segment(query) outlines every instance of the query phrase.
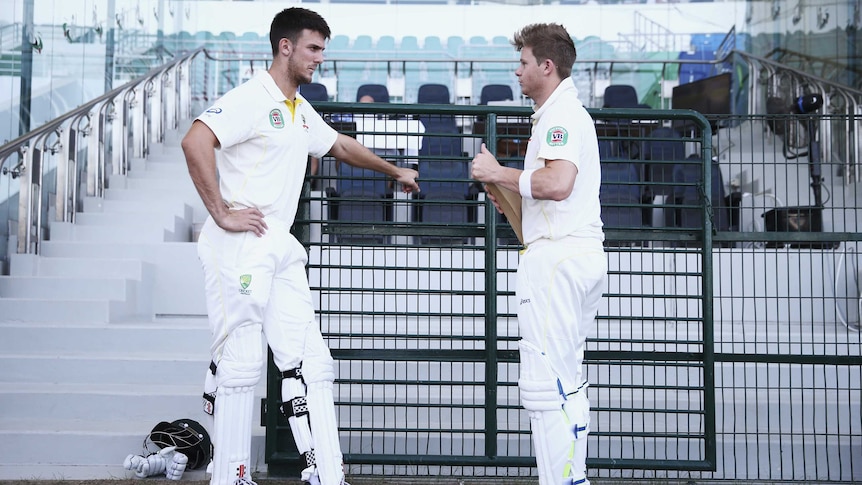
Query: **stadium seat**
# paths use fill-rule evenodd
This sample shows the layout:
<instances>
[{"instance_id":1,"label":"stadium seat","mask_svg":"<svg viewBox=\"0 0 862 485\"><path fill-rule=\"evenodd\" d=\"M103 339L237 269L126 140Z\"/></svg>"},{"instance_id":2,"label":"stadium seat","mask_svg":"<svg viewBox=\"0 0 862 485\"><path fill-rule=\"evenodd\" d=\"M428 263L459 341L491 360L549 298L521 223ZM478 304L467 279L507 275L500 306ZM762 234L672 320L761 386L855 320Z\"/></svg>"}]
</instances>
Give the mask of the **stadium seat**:
<instances>
[{"instance_id":1,"label":"stadium seat","mask_svg":"<svg viewBox=\"0 0 862 485\"><path fill-rule=\"evenodd\" d=\"M447 86L443 84L430 83L421 85L418 89L417 102L421 104L451 104L450 92Z\"/></svg>"},{"instance_id":2,"label":"stadium seat","mask_svg":"<svg viewBox=\"0 0 862 485\"><path fill-rule=\"evenodd\" d=\"M371 234L353 234L352 228L364 227L391 220L391 194L389 190L387 176L371 170L355 167L344 162L339 162L336 186L327 188L326 192L328 200L329 220L350 223L339 228L333 235L334 242L343 243L384 244L387 240L387 236L378 232Z\"/></svg>"},{"instance_id":3,"label":"stadium seat","mask_svg":"<svg viewBox=\"0 0 862 485\"><path fill-rule=\"evenodd\" d=\"M672 202L676 207L671 208L670 225L673 227L691 229L698 229L703 228L701 210L698 206L702 204L702 198L704 182L703 177L702 162L699 154L693 154L684 161L676 164L673 170L674 189ZM725 201L725 193L723 180L720 168L716 161L711 162L711 188L710 193L712 209L712 223L717 231L728 231L730 227L730 213Z\"/></svg>"},{"instance_id":4,"label":"stadium seat","mask_svg":"<svg viewBox=\"0 0 862 485\"><path fill-rule=\"evenodd\" d=\"M486 105L490 102L495 101L499 101L514 100L514 95L511 86L502 84L490 84L482 87L480 94L480 105Z\"/></svg>"},{"instance_id":5,"label":"stadium seat","mask_svg":"<svg viewBox=\"0 0 862 485\"><path fill-rule=\"evenodd\" d=\"M643 212L641 207L642 187L640 174L636 164L629 160L623 159L609 159L601 161L601 183L599 196L601 205L601 217L606 228L613 229L626 229L639 228L643 226ZM622 244L620 242L608 240L606 244L614 246Z\"/></svg>"},{"instance_id":6,"label":"stadium seat","mask_svg":"<svg viewBox=\"0 0 862 485\"><path fill-rule=\"evenodd\" d=\"M322 101L328 101L329 99L328 92L326 86L320 83L315 83L311 83L300 85L299 90L300 94L306 99L311 102Z\"/></svg>"},{"instance_id":7,"label":"stadium seat","mask_svg":"<svg viewBox=\"0 0 862 485\"><path fill-rule=\"evenodd\" d=\"M604 93L604 99L603 108L635 108L639 107L639 102L637 93L634 87L630 85L617 84L613 84L606 87Z\"/></svg>"},{"instance_id":8,"label":"stadium seat","mask_svg":"<svg viewBox=\"0 0 862 485\"><path fill-rule=\"evenodd\" d=\"M677 163L686 160L685 144L679 132L669 127L660 127L653 130L649 135L650 139L644 142L644 151L647 164L645 177L648 184L649 197L653 197L658 195L671 196L674 188L673 172Z\"/></svg>"},{"instance_id":9,"label":"stadium seat","mask_svg":"<svg viewBox=\"0 0 862 485\"><path fill-rule=\"evenodd\" d=\"M469 161L463 157L462 143L454 117L447 115L425 115L420 118L425 126L425 135L419 152L420 156L418 170L420 175L422 191L415 196L424 203L415 204L413 217L415 221L440 225L457 224L465 224L476 217L470 213L471 207L463 203L475 195L471 195L469 177ZM420 236L419 241L424 244L445 242L461 244L465 242L464 238L457 238L433 236Z\"/></svg>"},{"instance_id":10,"label":"stadium seat","mask_svg":"<svg viewBox=\"0 0 862 485\"><path fill-rule=\"evenodd\" d=\"M389 94L388 89L385 85L379 84L363 84L357 89L356 100L358 103L362 96L369 95L378 103L389 103Z\"/></svg>"}]
</instances>

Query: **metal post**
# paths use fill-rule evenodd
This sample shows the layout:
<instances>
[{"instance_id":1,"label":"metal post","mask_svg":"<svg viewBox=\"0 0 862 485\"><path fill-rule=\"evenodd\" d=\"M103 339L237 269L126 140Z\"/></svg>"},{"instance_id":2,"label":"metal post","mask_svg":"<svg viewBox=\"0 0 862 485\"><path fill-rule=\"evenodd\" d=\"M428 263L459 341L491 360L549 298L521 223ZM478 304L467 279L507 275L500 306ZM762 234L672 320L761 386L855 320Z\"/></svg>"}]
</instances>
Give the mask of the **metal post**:
<instances>
[{"instance_id":1,"label":"metal post","mask_svg":"<svg viewBox=\"0 0 862 485\"><path fill-rule=\"evenodd\" d=\"M22 136L29 132L31 127L31 118L30 114L32 90L33 43L34 33L34 0L25 0L24 3L22 23L23 24L21 44L21 64L20 87L19 122L19 136Z\"/></svg>"},{"instance_id":2,"label":"metal post","mask_svg":"<svg viewBox=\"0 0 862 485\"><path fill-rule=\"evenodd\" d=\"M108 0L108 13L106 39L105 77L104 92L109 93L113 88L114 55L115 51L115 22L116 10L115 6L116 0Z\"/></svg>"}]
</instances>

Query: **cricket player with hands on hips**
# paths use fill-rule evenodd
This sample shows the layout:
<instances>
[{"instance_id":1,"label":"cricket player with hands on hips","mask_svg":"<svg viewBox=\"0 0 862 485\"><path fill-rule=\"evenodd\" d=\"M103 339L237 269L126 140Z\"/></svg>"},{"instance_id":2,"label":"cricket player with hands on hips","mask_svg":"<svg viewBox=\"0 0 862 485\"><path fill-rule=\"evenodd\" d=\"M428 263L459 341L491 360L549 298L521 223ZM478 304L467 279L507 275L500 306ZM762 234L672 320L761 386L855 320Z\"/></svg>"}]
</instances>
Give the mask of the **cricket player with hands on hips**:
<instances>
[{"instance_id":1,"label":"cricket player with hands on hips","mask_svg":"<svg viewBox=\"0 0 862 485\"><path fill-rule=\"evenodd\" d=\"M265 367L264 336L282 377L282 411L287 417L297 446L307 462L301 478L312 485L338 485L345 482L333 395L334 363L315 317L306 271L307 252L291 233L309 155L320 158L328 153L349 164L382 172L400 183L405 192L419 191L416 171L387 163L352 138L334 131L297 91L298 86L311 81L316 68L324 61L323 51L331 30L321 15L303 8L287 8L274 16L269 34L273 56L271 67L226 93L195 120L181 143L191 178L209 213L198 240L198 253L204 272L208 315L212 336L210 365L205 378L205 409L213 414L213 454L211 485L251 483L250 464L254 392Z\"/></svg>"},{"instance_id":2,"label":"cricket player with hands on hips","mask_svg":"<svg viewBox=\"0 0 862 485\"><path fill-rule=\"evenodd\" d=\"M531 24L517 32L512 43L521 55L516 73L522 92L534 102L531 137L528 143L523 170L502 166L484 144L472 161L471 176L476 180L521 194L521 229L525 247L518 265L516 289L520 363L519 387L522 406L529 412L540 485L566 485L589 484L586 474L587 436L590 429L590 406L587 394L587 377L582 367L587 335L592 329L607 279L607 260L603 246L604 237L599 205L600 167L597 137L593 122L578 97L578 92L570 75L576 56L575 44L565 28L557 24ZM489 194L489 199L501 210L500 200Z\"/></svg>"}]
</instances>

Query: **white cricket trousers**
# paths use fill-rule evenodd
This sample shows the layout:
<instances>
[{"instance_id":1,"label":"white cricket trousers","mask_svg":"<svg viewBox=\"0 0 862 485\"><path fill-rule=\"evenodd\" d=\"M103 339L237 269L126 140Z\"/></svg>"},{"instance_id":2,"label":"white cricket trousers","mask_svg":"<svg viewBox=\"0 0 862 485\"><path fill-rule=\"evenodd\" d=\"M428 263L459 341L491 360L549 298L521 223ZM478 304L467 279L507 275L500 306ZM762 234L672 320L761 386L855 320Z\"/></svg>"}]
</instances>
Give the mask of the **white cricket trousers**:
<instances>
[{"instance_id":1,"label":"white cricket trousers","mask_svg":"<svg viewBox=\"0 0 862 485\"><path fill-rule=\"evenodd\" d=\"M518 320L521 339L520 348L521 363L519 383L523 405L529 414L541 485L586 484L586 438L589 432L589 401L587 397L587 380L582 368L587 335L593 330L597 313L607 282L607 259L601 241L569 237L559 241L540 240L529 245L521 258L517 272L516 295L518 302Z\"/></svg>"},{"instance_id":2,"label":"white cricket trousers","mask_svg":"<svg viewBox=\"0 0 862 485\"><path fill-rule=\"evenodd\" d=\"M272 350L275 364L282 371L299 367L310 369L332 369L333 361L315 318L306 271L307 252L290 232L286 224L271 218L266 220L269 229L261 238L250 232L228 232L218 227L210 216L205 223L198 242L198 254L203 266L210 328L212 333L211 356L217 366L216 381L221 396L223 387L255 387L265 367L262 335ZM214 446L219 446L219 420L215 420ZM244 433L252 434L250 421L239 440L250 444ZM219 407L217 397L216 414Z\"/></svg>"}]
</instances>

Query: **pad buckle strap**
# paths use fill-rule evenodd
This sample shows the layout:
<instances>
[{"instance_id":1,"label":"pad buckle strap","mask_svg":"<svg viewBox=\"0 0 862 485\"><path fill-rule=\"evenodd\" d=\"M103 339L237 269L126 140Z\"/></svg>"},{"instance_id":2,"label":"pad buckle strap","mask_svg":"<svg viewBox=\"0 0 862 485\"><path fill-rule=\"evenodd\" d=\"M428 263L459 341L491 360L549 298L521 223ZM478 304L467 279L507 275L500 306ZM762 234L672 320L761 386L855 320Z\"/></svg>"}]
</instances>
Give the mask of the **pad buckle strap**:
<instances>
[{"instance_id":1,"label":"pad buckle strap","mask_svg":"<svg viewBox=\"0 0 862 485\"><path fill-rule=\"evenodd\" d=\"M212 375L214 376L216 375L217 365L214 361L211 361L209 367L209 369Z\"/></svg>"},{"instance_id":2,"label":"pad buckle strap","mask_svg":"<svg viewBox=\"0 0 862 485\"><path fill-rule=\"evenodd\" d=\"M302 396L300 396L282 404L281 409L284 416L288 418L293 417L300 417L308 415L308 408L306 398Z\"/></svg>"},{"instance_id":3,"label":"pad buckle strap","mask_svg":"<svg viewBox=\"0 0 862 485\"><path fill-rule=\"evenodd\" d=\"M573 391L569 393L564 395L565 398L574 395L578 393L582 390L588 387L588 382L584 381L580 386ZM559 380L558 381L558 385L560 385Z\"/></svg>"},{"instance_id":4,"label":"pad buckle strap","mask_svg":"<svg viewBox=\"0 0 862 485\"><path fill-rule=\"evenodd\" d=\"M306 461L307 467L317 466L316 465L316 461L314 451L313 449L302 454Z\"/></svg>"},{"instance_id":5,"label":"pad buckle strap","mask_svg":"<svg viewBox=\"0 0 862 485\"><path fill-rule=\"evenodd\" d=\"M302 370L300 366L295 368L291 369L281 372L282 379L289 378L302 379Z\"/></svg>"}]
</instances>

